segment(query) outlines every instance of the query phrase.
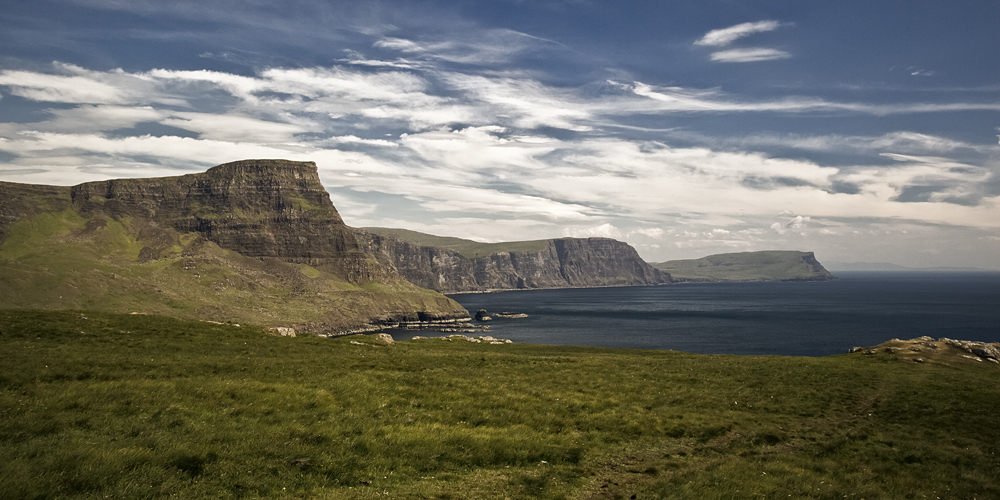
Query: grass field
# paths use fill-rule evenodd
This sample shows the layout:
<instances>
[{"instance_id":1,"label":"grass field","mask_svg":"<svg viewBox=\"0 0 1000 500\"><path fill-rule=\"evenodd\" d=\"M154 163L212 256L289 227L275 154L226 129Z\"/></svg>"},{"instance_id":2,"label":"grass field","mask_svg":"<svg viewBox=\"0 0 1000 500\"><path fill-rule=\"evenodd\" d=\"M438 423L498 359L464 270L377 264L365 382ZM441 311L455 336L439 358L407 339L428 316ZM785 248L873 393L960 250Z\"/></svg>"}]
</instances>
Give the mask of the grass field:
<instances>
[{"instance_id":1,"label":"grass field","mask_svg":"<svg viewBox=\"0 0 1000 500\"><path fill-rule=\"evenodd\" d=\"M612 498L1000 498L999 366L989 363L905 363L888 354L804 358L769 356L710 356L671 352L508 344L494 345L432 339L381 345L372 337L272 337L259 328L139 315L0 310L0 412L0 498L318 498L323 499Z\"/></svg>"},{"instance_id":2,"label":"grass field","mask_svg":"<svg viewBox=\"0 0 1000 500\"><path fill-rule=\"evenodd\" d=\"M422 289L402 279L384 282L350 283L333 269L244 256L221 247L197 234L169 232L174 244L155 257L139 258L144 243L136 236L143 233L141 221L104 219L87 221L70 208L61 212L45 213L13 223L0 245L0 304L7 308L82 309L118 312L142 312L191 318L300 328L326 332L364 328L370 321L391 313L421 311L466 313L460 305L434 291Z\"/></svg>"}]
</instances>

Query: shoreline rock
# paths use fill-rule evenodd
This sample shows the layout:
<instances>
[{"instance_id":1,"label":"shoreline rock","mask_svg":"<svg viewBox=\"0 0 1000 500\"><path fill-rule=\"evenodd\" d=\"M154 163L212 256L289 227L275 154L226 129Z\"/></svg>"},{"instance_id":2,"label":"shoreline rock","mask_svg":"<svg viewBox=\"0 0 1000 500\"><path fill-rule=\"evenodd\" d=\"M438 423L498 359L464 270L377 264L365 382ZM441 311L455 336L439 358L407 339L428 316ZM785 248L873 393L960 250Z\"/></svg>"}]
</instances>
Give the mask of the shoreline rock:
<instances>
[{"instance_id":1,"label":"shoreline rock","mask_svg":"<svg viewBox=\"0 0 1000 500\"><path fill-rule=\"evenodd\" d=\"M888 354L893 355L902 360L919 363L934 362L947 364L954 361L967 360L978 362L985 361L1000 365L1000 342L991 342L956 340L944 337L937 339L927 336L923 336L908 340L892 339L876 346L868 347L852 347L847 353L859 353L866 355Z\"/></svg>"},{"instance_id":2,"label":"shoreline rock","mask_svg":"<svg viewBox=\"0 0 1000 500\"><path fill-rule=\"evenodd\" d=\"M489 336L470 337L465 335L448 335L450 336L432 337L414 336L409 340L425 340L436 339L449 341L456 340L462 340L474 343L484 343L492 345L512 344L513 342L508 339L499 339Z\"/></svg>"}]
</instances>

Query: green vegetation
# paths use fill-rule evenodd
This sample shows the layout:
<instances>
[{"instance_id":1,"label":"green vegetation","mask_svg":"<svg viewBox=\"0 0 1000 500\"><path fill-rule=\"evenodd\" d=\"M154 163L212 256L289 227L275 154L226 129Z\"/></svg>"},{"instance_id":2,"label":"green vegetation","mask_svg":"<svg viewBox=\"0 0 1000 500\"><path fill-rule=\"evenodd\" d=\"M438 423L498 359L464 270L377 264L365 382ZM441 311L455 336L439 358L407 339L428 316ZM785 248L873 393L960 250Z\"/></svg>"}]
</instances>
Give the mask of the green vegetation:
<instances>
[{"instance_id":1,"label":"green vegetation","mask_svg":"<svg viewBox=\"0 0 1000 500\"><path fill-rule=\"evenodd\" d=\"M410 499L507 498L1000 498L999 366L959 358L953 363L906 363L887 353L842 355L824 358L705 356L674 352L526 345L491 345L429 339L379 346L373 337L271 337L259 328L138 315L0 310L0 340L5 351L0 376L0 498L387 498Z\"/></svg>"},{"instance_id":2,"label":"green vegetation","mask_svg":"<svg viewBox=\"0 0 1000 500\"><path fill-rule=\"evenodd\" d=\"M379 235L393 237L406 242L420 246L426 246L442 248L457 252L469 259L475 259L485 257L495 253L503 252L514 253L528 253L544 251L550 244L551 240L516 241L512 242L490 243L484 243L458 238L437 236L404 229L367 227L360 229Z\"/></svg>"},{"instance_id":3,"label":"green vegetation","mask_svg":"<svg viewBox=\"0 0 1000 500\"><path fill-rule=\"evenodd\" d=\"M455 302L433 291L423 289L402 280L391 283L350 283L337 276L336 271L278 261L249 258L221 248L196 233L169 232L173 238L160 254L140 259L145 243L135 237L143 231L129 226L134 223L128 218L118 221L101 217L85 220L70 208L60 212L44 213L13 223L0 247L0 303L7 307L51 309L82 309L121 312L134 312L272 326L294 326L315 331L341 331L362 326L371 319L397 311L465 311Z\"/></svg>"},{"instance_id":4,"label":"green vegetation","mask_svg":"<svg viewBox=\"0 0 1000 500\"><path fill-rule=\"evenodd\" d=\"M396 271L359 251L350 228L345 226L320 181L315 163L278 160L246 160L219 165L203 173L152 179L124 179L84 183L73 188L0 182L0 306L12 308L60 310L81 309L115 312L138 312L196 319L291 327L316 333L338 333L428 313L433 318L467 317L467 312L453 300L405 281Z\"/></svg>"},{"instance_id":5,"label":"green vegetation","mask_svg":"<svg viewBox=\"0 0 1000 500\"><path fill-rule=\"evenodd\" d=\"M817 262L812 252L786 251L759 251L750 252L719 254L691 260L677 260L651 264L656 268L669 273L675 280L686 281L766 281L789 280L822 280L831 279L832 275Z\"/></svg>"}]
</instances>

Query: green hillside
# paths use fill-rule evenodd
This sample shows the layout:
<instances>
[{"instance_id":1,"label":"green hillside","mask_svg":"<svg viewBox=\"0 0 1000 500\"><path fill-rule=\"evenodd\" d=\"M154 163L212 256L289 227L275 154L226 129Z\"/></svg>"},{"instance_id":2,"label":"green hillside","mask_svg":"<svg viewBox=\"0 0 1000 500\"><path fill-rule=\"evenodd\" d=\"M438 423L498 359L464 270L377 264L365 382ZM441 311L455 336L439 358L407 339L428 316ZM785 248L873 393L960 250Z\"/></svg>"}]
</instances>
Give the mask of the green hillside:
<instances>
[{"instance_id":1,"label":"green hillside","mask_svg":"<svg viewBox=\"0 0 1000 500\"><path fill-rule=\"evenodd\" d=\"M656 268L669 273L675 280L698 281L772 281L795 280L814 280L819 281L833 279L833 275L826 270L815 258L813 252L785 251L759 251L750 252L719 254L691 260L677 260L651 264Z\"/></svg>"},{"instance_id":2,"label":"green hillside","mask_svg":"<svg viewBox=\"0 0 1000 500\"><path fill-rule=\"evenodd\" d=\"M113 220L86 221L70 208L62 212L46 213L14 223L0 246L0 302L6 307L54 309L81 309L144 313L255 324L289 326L320 332L354 328L386 311L460 308L438 293L419 288L407 282L354 284L326 271L307 265L251 258L226 250L194 233L181 234L174 232L174 243L158 255L140 259L140 249L150 244L139 237L142 229Z\"/></svg>"},{"instance_id":3,"label":"green hillside","mask_svg":"<svg viewBox=\"0 0 1000 500\"><path fill-rule=\"evenodd\" d=\"M539 252L547 248L551 240L539 240L493 243L482 243L465 239L450 237L441 237L404 229L369 227L360 229L379 235L389 236L420 246L428 246L442 248L455 251L469 259L476 259L500 252L519 253Z\"/></svg>"},{"instance_id":4,"label":"green hillside","mask_svg":"<svg viewBox=\"0 0 1000 500\"><path fill-rule=\"evenodd\" d=\"M0 340L5 354L0 369L0 498L222 498L396 499L832 498L1000 498L1000 447L998 365L954 356L915 364L885 350L820 358L765 356L705 356L677 352L415 340L385 345L372 338L271 337L256 327L223 325L154 316L0 310Z\"/></svg>"},{"instance_id":5,"label":"green hillside","mask_svg":"<svg viewBox=\"0 0 1000 500\"><path fill-rule=\"evenodd\" d=\"M213 167L206 172L173 177L98 181L70 187L0 183L0 303L5 307L41 309L80 309L157 314L209 320L294 327L300 331L330 334L404 320L462 318L469 314L453 300L405 281L391 266L383 266L359 248L352 231L343 222L319 180L317 167L313 163L278 160L243 160Z\"/></svg>"}]
</instances>

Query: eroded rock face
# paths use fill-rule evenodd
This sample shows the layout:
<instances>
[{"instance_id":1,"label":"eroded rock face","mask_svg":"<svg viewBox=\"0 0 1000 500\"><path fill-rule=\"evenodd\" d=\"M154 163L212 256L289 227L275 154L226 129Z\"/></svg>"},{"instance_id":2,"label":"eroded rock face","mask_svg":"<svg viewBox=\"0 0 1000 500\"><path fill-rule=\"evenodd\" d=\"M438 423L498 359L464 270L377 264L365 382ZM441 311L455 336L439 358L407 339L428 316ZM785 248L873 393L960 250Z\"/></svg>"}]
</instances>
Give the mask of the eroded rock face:
<instances>
[{"instance_id":1,"label":"eroded rock face","mask_svg":"<svg viewBox=\"0 0 1000 500\"><path fill-rule=\"evenodd\" d=\"M280 160L246 160L220 165L202 173L152 179L120 179L86 183L71 187L45 186L0 182L0 270L8 280L0 280L0 302L13 307L53 309L72 308L120 312L135 311L202 319L294 328L299 333L328 335L373 329L382 324L411 323L434 324L469 320L468 312L453 300L407 282L392 266L380 264L360 248L352 230L346 226L320 182L315 163Z\"/></svg>"},{"instance_id":2,"label":"eroded rock face","mask_svg":"<svg viewBox=\"0 0 1000 500\"><path fill-rule=\"evenodd\" d=\"M163 178L139 179L119 179L85 183L71 188L72 203L84 217L99 211L114 219L129 217L151 221L149 232L155 231L155 226L174 229L182 233L197 233L225 249L256 258L275 258L286 262L336 268L349 282L361 283L376 280L392 280L394 273L369 265L367 257L360 249L352 231L344 223L320 181L315 163L280 160L244 160L216 166L203 173ZM146 252L153 253L162 249L152 248Z\"/></svg>"},{"instance_id":3,"label":"eroded rock face","mask_svg":"<svg viewBox=\"0 0 1000 500\"><path fill-rule=\"evenodd\" d=\"M359 229L353 230L362 249L367 253L374 256L383 265L394 267L404 278L418 286L439 291L460 291L480 289L474 275L474 268L471 261L455 251L433 247L415 245L392 237L379 235Z\"/></svg>"},{"instance_id":4,"label":"eroded rock face","mask_svg":"<svg viewBox=\"0 0 1000 500\"><path fill-rule=\"evenodd\" d=\"M670 275L654 268L642 260L634 249L626 243L607 238L567 239L550 240L542 250L534 252L497 252L477 259L469 259L457 252L440 248L415 245L390 236L380 235L361 230L355 230L361 247L382 262L393 265L404 278L419 286L443 292L474 291L501 289L547 288L643 285L671 283Z\"/></svg>"}]
</instances>

